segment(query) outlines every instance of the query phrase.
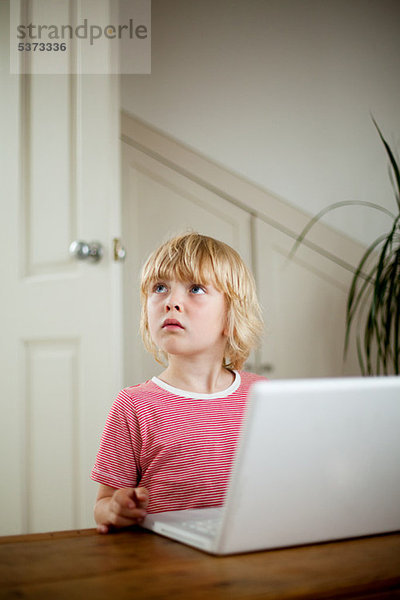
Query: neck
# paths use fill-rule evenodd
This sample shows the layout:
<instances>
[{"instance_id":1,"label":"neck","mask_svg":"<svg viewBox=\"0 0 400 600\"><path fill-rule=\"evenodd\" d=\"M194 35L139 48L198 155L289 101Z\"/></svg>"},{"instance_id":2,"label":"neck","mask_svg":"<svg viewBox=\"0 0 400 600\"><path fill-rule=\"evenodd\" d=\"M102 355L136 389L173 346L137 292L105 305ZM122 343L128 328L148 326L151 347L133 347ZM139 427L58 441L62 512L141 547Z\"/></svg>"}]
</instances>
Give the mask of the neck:
<instances>
[{"instance_id":1,"label":"neck","mask_svg":"<svg viewBox=\"0 0 400 600\"><path fill-rule=\"evenodd\" d=\"M213 362L212 364L202 363L197 360L191 360L186 358L170 356L167 369L160 374L159 378L166 383L174 387L187 391L198 393L212 394L224 390L231 385L234 379L232 372L222 366L222 364Z\"/></svg>"}]
</instances>

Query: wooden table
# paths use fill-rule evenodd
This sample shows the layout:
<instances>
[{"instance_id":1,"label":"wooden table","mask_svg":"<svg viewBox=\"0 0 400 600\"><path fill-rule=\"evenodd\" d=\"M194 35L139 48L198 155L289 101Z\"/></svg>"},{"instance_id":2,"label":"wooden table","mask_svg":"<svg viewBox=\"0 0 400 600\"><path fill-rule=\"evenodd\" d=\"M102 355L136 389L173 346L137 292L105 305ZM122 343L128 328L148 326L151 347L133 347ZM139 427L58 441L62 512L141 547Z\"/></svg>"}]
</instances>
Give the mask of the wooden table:
<instances>
[{"instance_id":1,"label":"wooden table","mask_svg":"<svg viewBox=\"0 0 400 600\"><path fill-rule=\"evenodd\" d=\"M218 599L241 600L251 599L314 598L400 598L400 534L395 534L331 543L224 557L214 557L144 530L133 528L110 535L98 535L94 529L0 538L0 598L56 599L109 600L161 599L210 600Z\"/></svg>"}]
</instances>

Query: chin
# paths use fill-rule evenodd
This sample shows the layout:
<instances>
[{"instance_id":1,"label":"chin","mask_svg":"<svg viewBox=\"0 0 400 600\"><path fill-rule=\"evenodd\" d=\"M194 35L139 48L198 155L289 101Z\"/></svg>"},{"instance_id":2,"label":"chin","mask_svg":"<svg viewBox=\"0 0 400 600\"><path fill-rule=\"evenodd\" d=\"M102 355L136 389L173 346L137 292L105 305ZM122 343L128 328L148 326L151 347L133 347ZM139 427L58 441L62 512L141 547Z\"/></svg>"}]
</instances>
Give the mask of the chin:
<instances>
[{"instance_id":1,"label":"chin","mask_svg":"<svg viewBox=\"0 0 400 600\"><path fill-rule=\"evenodd\" d=\"M164 344L159 348L165 353L171 355L182 355L186 353L184 349L177 344L171 343L167 343L169 344Z\"/></svg>"}]
</instances>

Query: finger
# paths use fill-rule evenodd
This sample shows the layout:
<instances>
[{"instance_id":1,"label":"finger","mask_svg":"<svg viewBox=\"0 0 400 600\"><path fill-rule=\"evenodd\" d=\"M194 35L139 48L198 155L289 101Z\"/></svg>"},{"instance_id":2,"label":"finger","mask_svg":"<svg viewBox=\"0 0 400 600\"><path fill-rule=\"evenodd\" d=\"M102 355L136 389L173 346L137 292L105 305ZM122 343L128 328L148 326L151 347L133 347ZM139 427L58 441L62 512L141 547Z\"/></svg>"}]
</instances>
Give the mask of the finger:
<instances>
[{"instance_id":1,"label":"finger","mask_svg":"<svg viewBox=\"0 0 400 600\"><path fill-rule=\"evenodd\" d=\"M110 505L111 513L118 516L124 517L128 519L132 519L143 518L146 514L145 509L141 508L131 501L121 503L118 499L113 499Z\"/></svg>"},{"instance_id":2,"label":"finger","mask_svg":"<svg viewBox=\"0 0 400 600\"><path fill-rule=\"evenodd\" d=\"M149 501L149 493L146 487L140 487L135 489L135 497L137 505L143 508L147 508Z\"/></svg>"},{"instance_id":3,"label":"finger","mask_svg":"<svg viewBox=\"0 0 400 600\"><path fill-rule=\"evenodd\" d=\"M98 525L97 529L98 533L103 534L107 534L109 531L109 527L106 525L100 524L102 525Z\"/></svg>"},{"instance_id":4,"label":"finger","mask_svg":"<svg viewBox=\"0 0 400 600\"><path fill-rule=\"evenodd\" d=\"M136 503L135 488L119 488L115 493L112 499L122 507L129 508L134 508L138 505Z\"/></svg>"},{"instance_id":5,"label":"finger","mask_svg":"<svg viewBox=\"0 0 400 600\"><path fill-rule=\"evenodd\" d=\"M114 496L114 500L123 508L131 510L135 508L147 508L149 501L149 493L146 487L139 487L137 488L121 488L115 492Z\"/></svg>"},{"instance_id":6,"label":"finger","mask_svg":"<svg viewBox=\"0 0 400 600\"><path fill-rule=\"evenodd\" d=\"M136 518L129 517L125 517L121 515L112 515L111 519L110 519L113 526L116 527L127 527L133 525L139 524L143 521L143 517L134 517Z\"/></svg>"},{"instance_id":7,"label":"finger","mask_svg":"<svg viewBox=\"0 0 400 600\"><path fill-rule=\"evenodd\" d=\"M146 515L146 511L143 509L139 508L135 508L133 509L122 509L113 513L116 516L130 520L134 520L143 519Z\"/></svg>"}]
</instances>

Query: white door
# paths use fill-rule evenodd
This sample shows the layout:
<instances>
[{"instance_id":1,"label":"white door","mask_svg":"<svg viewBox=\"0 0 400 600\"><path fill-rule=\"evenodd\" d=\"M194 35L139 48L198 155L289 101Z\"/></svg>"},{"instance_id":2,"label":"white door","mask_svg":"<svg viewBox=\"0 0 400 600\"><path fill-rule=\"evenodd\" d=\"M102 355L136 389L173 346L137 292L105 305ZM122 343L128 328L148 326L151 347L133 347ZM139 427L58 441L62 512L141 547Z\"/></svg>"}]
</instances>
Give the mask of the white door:
<instances>
[{"instance_id":1,"label":"white door","mask_svg":"<svg viewBox=\"0 0 400 600\"><path fill-rule=\"evenodd\" d=\"M127 259L124 269L124 302L125 346L124 352L125 366L124 380L126 385L131 385L147 379L163 370L144 349L138 333L140 312L139 293L139 273L142 265L149 254L164 241L173 235L191 229L224 241L236 249L251 268L251 216L225 199L125 143L123 143L122 164L123 177L122 184L124 238L127 250Z\"/></svg>"},{"instance_id":2,"label":"white door","mask_svg":"<svg viewBox=\"0 0 400 600\"><path fill-rule=\"evenodd\" d=\"M118 148L118 110L116 78L104 76L65 76L61 75L17 76L8 74L8 24L7 3L1 2L2 77L1 116L4 125L1 137L1 163L3 167L1 206L2 333L0 345L1 383L0 474L1 488L0 535L94 526L92 510L97 487L89 478L107 411L121 383L120 270L122 266L112 260L112 239L119 236ZM96 264L69 258L68 247L74 239L100 242L104 248L103 259Z\"/></svg>"},{"instance_id":3,"label":"white door","mask_svg":"<svg viewBox=\"0 0 400 600\"><path fill-rule=\"evenodd\" d=\"M262 343L260 357L260 370L272 378L335 377L345 375L360 375L354 347L350 348L348 360L343 364L343 348L345 329L345 315L347 295L352 275L336 263L304 246L300 247L293 259L287 259L294 242L293 238L273 227L260 219L255 219L254 230L254 241L256 264L255 268L263 310L265 325L265 333Z\"/></svg>"}]
</instances>

